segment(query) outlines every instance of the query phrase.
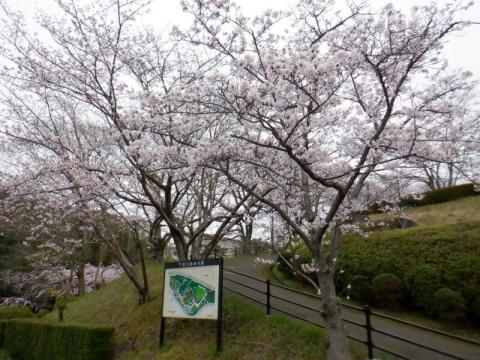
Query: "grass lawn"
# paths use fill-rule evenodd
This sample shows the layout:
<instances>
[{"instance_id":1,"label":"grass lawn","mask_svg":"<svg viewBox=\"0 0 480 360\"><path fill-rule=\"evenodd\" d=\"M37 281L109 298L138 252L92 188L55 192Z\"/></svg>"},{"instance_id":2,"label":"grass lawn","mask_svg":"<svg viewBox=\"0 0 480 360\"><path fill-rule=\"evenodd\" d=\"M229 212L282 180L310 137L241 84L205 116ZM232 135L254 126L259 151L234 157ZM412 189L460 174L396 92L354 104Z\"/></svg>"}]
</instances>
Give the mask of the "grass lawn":
<instances>
[{"instance_id":1,"label":"grass lawn","mask_svg":"<svg viewBox=\"0 0 480 360\"><path fill-rule=\"evenodd\" d=\"M64 313L64 324L85 324L115 327L116 354L115 358L123 360L186 359L260 359L264 360L289 359L311 359L319 360L326 359L325 342L325 334L319 327L278 314L266 316L264 308L251 304L228 293L224 293L223 326L223 352L216 354L215 322L206 320L192 320L168 319L166 323L165 346L159 350L158 342L161 308L161 298L163 275L163 264L151 262L147 268L151 289L152 300L142 305L138 305L138 299L133 287L126 278L122 277L114 282L98 290L69 302ZM367 356L366 347L353 342L349 346L354 360L364 360ZM43 317L41 321L58 324L58 313L55 311ZM0 349L0 360L12 360L4 350ZM269 267L265 265L265 271L269 273ZM390 357L382 357L383 360L388 360Z\"/></svg>"},{"instance_id":2,"label":"grass lawn","mask_svg":"<svg viewBox=\"0 0 480 360\"><path fill-rule=\"evenodd\" d=\"M480 196L475 196L473 197L468 197L452 201L436 204L407 209L403 211L400 215L412 220L419 225L432 225L455 224L463 222L475 222L480 221ZM381 214L375 214L370 216L373 221L376 222L392 217L392 214L388 213Z\"/></svg>"},{"instance_id":3,"label":"grass lawn","mask_svg":"<svg viewBox=\"0 0 480 360\"><path fill-rule=\"evenodd\" d=\"M115 327L117 359L267 359L325 359L324 334L320 328L279 315L266 316L263 309L239 299L227 293L224 298L223 351L220 355L216 355L215 322L206 320L180 320L168 319L166 323L165 347L158 349L158 342L163 274L163 265L151 262L147 267L151 286L152 301L140 306L135 293L127 279L123 277L109 285L75 300L69 303L64 313L65 322L77 324L95 324ZM44 317L44 321L57 322L57 314L54 312ZM364 354L356 350L360 359Z\"/></svg>"}]
</instances>

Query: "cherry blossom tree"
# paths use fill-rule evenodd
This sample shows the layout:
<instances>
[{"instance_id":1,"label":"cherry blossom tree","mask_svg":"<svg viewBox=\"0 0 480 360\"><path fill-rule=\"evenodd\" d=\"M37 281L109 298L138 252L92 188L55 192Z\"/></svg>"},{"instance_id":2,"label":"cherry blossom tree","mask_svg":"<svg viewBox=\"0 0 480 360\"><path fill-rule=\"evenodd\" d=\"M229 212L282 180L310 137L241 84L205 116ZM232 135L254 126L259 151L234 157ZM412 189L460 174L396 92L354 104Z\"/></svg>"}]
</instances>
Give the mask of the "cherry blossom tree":
<instances>
[{"instance_id":1,"label":"cherry blossom tree","mask_svg":"<svg viewBox=\"0 0 480 360\"><path fill-rule=\"evenodd\" d=\"M94 235L108 246L138 291L142 302L148 298L148 284L145 271L142 272L143 282L139 279L135 264L131 263L119 243L120 231L130 231L131 222L127 220L128 213L123 212L112 221L112 215L106 215L107 210L106 205L112 202L112 192L95 172L103 170L98 165L100 148L106 144L101 137L106 135L92 123L80 119L78 115L83 109L79 103L68 101L64 95L52 93L48 88L39 86L34 92L20 87L11 86L4 94L5 107L3 116L6 120L2 132L7 138L11 165L3 175L3 184L9 196L2 205L13 208L26 204L32 208L28 215L35 224L30 226L30 238L43 248L38 265L51 267L67 266L76 273L81 294L85 291L84 273L85 261L84 252ZM78 236L70 236L75 226ZM142 270L146 266L142 260ZM143 249L139 247L140 254Z\"/></svg>"},{"instance_id":2,"label":"cherry blossom tree","mask_svg":"<svg viewBox=\"0 0 480 360\"><path fill-rule=\"evenodd\" d=\"M312 254L318 285L324 300L321 311L328 335L328 357L334 359L349 359L333 278L342 226L347 223L351 213L360 209L358 199L369 176L374 173L388 170L395 161L416 156L415 147L418 131L426 126L425 111L436 107L436 101L445 95L445 88L424 81L435 74L435 84L442 81L445 68L440 55L444 40L449 33L463 28L465 24L458 19L458 13L465 8L456 2L441 8L435 5L414 8L408 18L389 4L377 14L352 2L338 11L332 1L301 0L293 14L269 11L253 19L243 16L239 8L231 1L190 0L183 2L185 10L195 17L190 31L178 33L183 39L202 48L206 53L222 57L222 65L204 75L203 83L195 85L203 97L192 100L192 106L204 105L201 114L207 122L218 121L230 124L223 141L207 147L201 154L214 154L202 159L279 214L297 236L301 238ZM423 114L412 118L412 113Z\"/></svg>"},{"instance_id":3,"label":"cherry blossom tree","mask_svg":"<svg viewBox=\"0 0 480 360\"><path fill-rule=\"evenodd\" d=\"M209 69L218 62L215 58L204 61L178 42L154 35L151 31L134 29L133 24L148 2L136 1L109 1L82 6L70 1L58 0L58 4L64 15L58 18L41 13L38 20L43 32L41 38L29 32L22 17L3 6L1 46L5 66L1 74L5 86L2 95L6 107L1 131L12 154L16 154L4 175L6 185L13 202L16 198L28 195L36 199L38 206L46 204L58 214L74 214L83 221L82 228L92 232L108 246L143 299L148 298L148 284L143 260L140 276L118 242L118 233L109 231L107 224L112 222L111 213L132 231L142 260L144 256L139 231L146 231L151 241L163 248L170 237L174 242L180 259L186 259L192 251L192 245L206 233L213 234L202 255L206 256L239 219L237 212L245 208L244 202L231 207L227 193L232 188L225 185L225 175L208 196L196 189L197 184L211 185L217 175L210 175L202 180L208 170L198 173L192 155L199 143L214 141L220 127L193 121L177 108L182 104L175 100L190 83L194 83L203 69ZM158 230L163 227L169 231L161 236Z\"/></svg>"},{"instance_id":4,"label":"cherry blossom tree","mask_svg":"<svg viewBox=\"0 0 480 360\"><path fill-rule=\"evenodd\" d=\"M404 180L423 184L431 190L455 185L459 182L478 182L479 151L478 147L480 132L478 120L479 116L475 90L476 84L468 73L460 72L442 77L440 81L429 80L438 87L439 92L442 96L432 98L435 94L425 91L412 101L419 101L417 107L423 111L409 114L410 121L421 116L425 117L423 127L419 127L414 151L417 156L403 161L398 164L392 177L399 177Z\"/></svg>"},{"instance_id":5,"label":"cherry blossom tree","mask_svg":"<svg viewBox=\"0 0 480 360\"><path fill-rule=\"evenodd\" d=\"M42 192L31 188L39 184L23 177L12 177L16 184L8 187L9 195L2 205L13 208L21 207L26 203L30 211L25 214L24 222L29 224L25 241L32 250L27 259L33 268L30 278L34 280L35 274L42 274L43 282L37 285L52 286L68 293L82 295L90 286L86 271L93 256L97 258L95 284L101 284L103 255L102 245L97 257L92 252L98 242L107 245L110 252L138 291L141 304L149 299L148 285L143 248L139 233L141 229L136 219L127 214L108 211L102 198L87 202L82 197L63 190L60 194L59 189L71 188L71 183L65 178L54 176L54 185L42 179ZM140 274L122 242L125 235L132 234L140 260L141 268ZM21 178L24 184L17 184ZM37 180L42 176L37 173Z\"/></svg>"},{"instance_id":6,"label":"cherry blossom tree","mask_svg":"<svg viewBox=\"0 0 480 360\"><path fill-rule=\"evenodd\" d=\"M263 214L262 212L263 208L261 203L254 197L250 197L249 202L246 206L246 211L242 215L240 221L236 225L233 230L235 234L239 237L242 243L242 249L243 253L247 254L251 253L252 249L252 244L254 227L256 218L261 220ZM234 200L237 204L242 201L249 192L241 188L237 188L232 194Z\"/></svg>"},{"instance_id":7,"label":"cherry blossom tree","mask_svg":"<svg viewBox=\"0 0 480 360\"><path fill-rule=\"evenodd\" d=\"M183 204L184 208L181 222L185 224L185 231L189 240L186 246L191 247L191 256L196 259L199 258L206 258L215 248L224 236L233 231L234 227L238 226L243 219L245 213L247 213L252 206L251 195L247 193L238 196L237 190L238 186L230 182L220 173L207 168L199 168L197 172L197 176L193 179L188 193Z\"/></svg>"}]
</instances>

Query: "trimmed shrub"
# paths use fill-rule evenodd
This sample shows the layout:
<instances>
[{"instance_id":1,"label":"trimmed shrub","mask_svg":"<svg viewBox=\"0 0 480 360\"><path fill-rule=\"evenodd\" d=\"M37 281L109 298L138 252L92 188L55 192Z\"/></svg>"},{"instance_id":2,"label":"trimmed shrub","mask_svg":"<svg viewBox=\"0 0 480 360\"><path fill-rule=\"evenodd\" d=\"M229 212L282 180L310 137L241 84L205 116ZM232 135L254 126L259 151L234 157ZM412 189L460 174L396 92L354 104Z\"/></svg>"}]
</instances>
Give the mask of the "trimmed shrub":
<instances>
[{"instance_id":1,"label":"trimmed shrub","mask_svg":"<svg viewBox=\"0 0 480 360\"><path fill-rule=\"evenodd\" d=\"M0 320L7 320L17 318L26 318L33 317L34 315L30 309L26 306L8 306L4 307L0 307Z\"/></svg>"},{"instance_id":2,"label":"trimmed shrub","mask_svg":"<svg viewBox=\"0 0 480 360\"><path fill-rule=\"evenodd\" d=\"M443 320L454 322L465 319L465 312L466 308L465 304L465 300L460 292L452 290L448 288L441 288L435 292L434 297L434 311L435 315Z\"/></svg>"},{"instance_id":3,"label":"trimmed shrub","mask_svg":"<svg viewBox=\"0 0 480 360\"><path fill-rule=\"evenodd\" d=\"M409 195L406 197L401 199L398 204L400 208L410 208L424 205L423 203L423 199L417 199L412 196L413 195Z\"/></svg>"},{"instance_id":4,"label":"trimmed shrub","mask_svg":"<svg viewBox=\"0 0 480 360\"><path fill-rule=\"evenodd\" d=\"M434 315L434 301L433 297L435 293L443 284L440 274L437 268L427 265L423 265L414 268L406 274L406 285L410 292L413 304L429 315Z\"/></svg>"},{"instance_id":5,"label":"trimmed shrub","mask_svg":"<svg viewBox=\"0 0 480 360\"><path fill-rule=\"evenodd\" d=\"M360 302L364 304L369 304L372 298L372 287L369 280L367 276L361 275L355 275L351 280L350 284L350 288L348 289L348 293L351 299L355 301Z\"/></svg>"},{"instance_id":6,"label":"trimmed shrub","mask_svg":"<svg viewBox=\"0 0 480 360\"><path fill-rule=\"evenodd\" d=\"M373 294L375 301L378 305L383 306L389 308L395 308L399 307L404 296L404 287L401 279L397 276L393 274L389 273L385 273L375 276L372 280L372 288Z\"/></svg>"},{"instance_id":7,"label":"trimmed shrub","mask_svg":"<svg viewBox=\"0 0 480 360\"><path fill-rule=\"evenodd\" d=\"M404 207L413 207L434 204L450 201L458 199L465 197L478 195L478 192L476 192L473 184L461 184L463 185L454 186L425 192L422 199L416 199L411 196L404 198L399 202L399 206Z\"/></svg>"},{"instance_id":8,"label":"trimmed shrub","mask_svg":"<svg viewBox=\"0 0 480 360\"><path fill-rule=\"evenodd\" d=\"M463 290L464 297L466 301L466 308L467 306L466 312L467 318L473 323L480 325L480 284L474 285L476 284L466 284Z\"/></svg>"},{"instance_id":9,"label":"trimmed shrub","mask_svg":"<svg viewBox=\"0 0 480 360\"><path fill-rule=\"evenodd\" d=\"M38 320L26 320L20 319L0 322L0 347L3 346L13 358L35 360L109 360L114 358L114 329L103 327L60 325L55 325L42 322Z\"/></svg>"},{"instance_id":10,"label":"trimmed shrub","mask_svg":"<svg viewBox=\"0 0 480 360\"><path fill-rule=\"evenodd\" d=\"M473 184L464 184L455 186L439 189L432 191L426 192L423 200L427 204L435 204L454 200L470 196L478 195L478 193L476 192Z\"/></svg>"}]
</instances>

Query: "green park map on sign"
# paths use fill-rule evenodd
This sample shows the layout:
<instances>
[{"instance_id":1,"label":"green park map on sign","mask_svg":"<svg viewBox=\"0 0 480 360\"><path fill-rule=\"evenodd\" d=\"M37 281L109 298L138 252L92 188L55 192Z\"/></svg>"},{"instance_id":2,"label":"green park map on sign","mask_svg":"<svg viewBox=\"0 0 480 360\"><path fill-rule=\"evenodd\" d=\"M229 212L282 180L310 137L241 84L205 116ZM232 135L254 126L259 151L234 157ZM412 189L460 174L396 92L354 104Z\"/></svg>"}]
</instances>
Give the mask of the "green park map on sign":
<instances>
[{"instance_id":1,"label":"green park map on sign","mask_svg":"<svg viewBox=\"0 0 480 360\"><path fill-rule=\"evenodd\" d=\"M169 285L174 294L175 298L184 310L188 316L195 316L202 307L208 304L215 304L215 291L197 282L193 279L182 275L174 275L170 277Z\"/></svg>"}]
</instances>

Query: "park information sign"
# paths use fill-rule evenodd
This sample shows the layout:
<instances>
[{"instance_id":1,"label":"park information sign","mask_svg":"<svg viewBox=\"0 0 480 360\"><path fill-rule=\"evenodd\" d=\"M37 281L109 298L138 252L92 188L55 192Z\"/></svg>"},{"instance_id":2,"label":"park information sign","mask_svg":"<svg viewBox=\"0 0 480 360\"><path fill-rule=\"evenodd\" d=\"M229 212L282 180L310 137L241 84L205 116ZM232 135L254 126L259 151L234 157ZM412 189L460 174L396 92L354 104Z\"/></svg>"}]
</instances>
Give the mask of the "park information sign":
<instances>
[{"instance_id":1,"label":"park information sign","mask_svg":"<svg viewBox=\"0 0 480 360\"><path fill-rule=\"evenodd\" d=\"M160 334L160 345L163 345L165 318L179 318L217 320L217 350L220 351L221 347L222 288L223 266L223 258L217 258L215 259L209 259L185 261L170 263L165 264L163 297L162 314Z\"/></svg>"},{"instance_id":2,"label":"park information sign","mask_svg":"<svg viewBox=\"0 0 480 360\"><path fill-rule=\"evenodd\" d=\"M219 278L220 274L220 267L217 260L198 260L166 264L162 315L163 317L184 318L207 319L216 320L218 316Z\"/></svg>"}]
</instances>

